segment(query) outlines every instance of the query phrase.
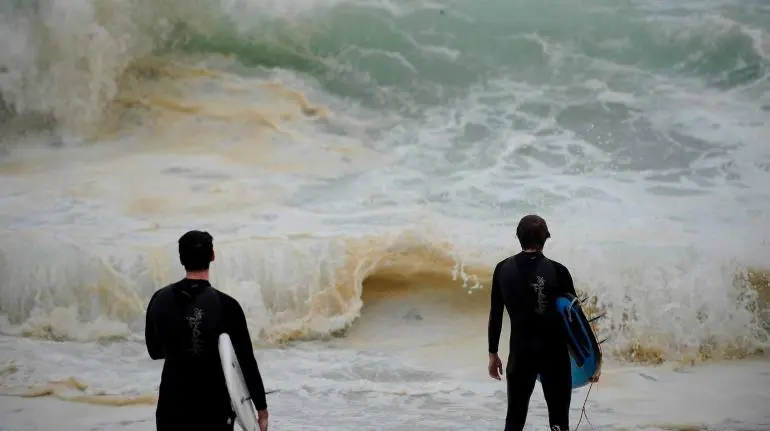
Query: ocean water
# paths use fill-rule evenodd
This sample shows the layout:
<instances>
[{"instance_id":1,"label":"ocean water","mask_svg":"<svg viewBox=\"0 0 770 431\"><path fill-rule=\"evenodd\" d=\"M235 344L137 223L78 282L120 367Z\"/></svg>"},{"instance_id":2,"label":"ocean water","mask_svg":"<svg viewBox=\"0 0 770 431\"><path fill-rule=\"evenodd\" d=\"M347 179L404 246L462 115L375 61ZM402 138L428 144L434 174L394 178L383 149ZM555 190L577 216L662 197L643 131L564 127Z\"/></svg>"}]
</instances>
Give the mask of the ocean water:
<instances>
[{"instance_id":1,"label":"ocean water","mask_svg":"<svg viewBox=\"0 0 770 431\"><path fill-rule=\"evenodd\" d=\"M545 253L568 266L592 313L606 312L597 329L607 358L601 383L574 392L572 426L577 424L584 398L593 429L688 429L767 430L770 364L763 352L770 346L770 6L763 0L656 1L413 0L3 0L0 4L0 367L0 429L153 429L153 406L161 364L150 361L143 349L144 309L152 291L181 277L175 240L187 229L206 229L216 238L212 283L242 302L268 388L275 429L502 429L505 386L486 377L486 324L493 265L519 249L513 232L518 219L529 212L544 215L553 234ZM546 410L538 388L532 400L531 426L545 426ZM56 413L56 421L40 417L41 408Z\"/></svg>"}]
</instances>

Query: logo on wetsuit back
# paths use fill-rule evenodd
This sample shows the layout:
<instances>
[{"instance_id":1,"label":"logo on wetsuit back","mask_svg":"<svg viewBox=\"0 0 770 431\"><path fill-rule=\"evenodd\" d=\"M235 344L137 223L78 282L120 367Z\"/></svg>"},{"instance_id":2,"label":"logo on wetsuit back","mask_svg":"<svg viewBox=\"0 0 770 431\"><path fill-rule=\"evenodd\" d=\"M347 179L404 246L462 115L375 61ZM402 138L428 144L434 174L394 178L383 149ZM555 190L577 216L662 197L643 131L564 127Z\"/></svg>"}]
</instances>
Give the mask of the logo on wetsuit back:
<instances>
[{"instance_id":1,"label":"logo on wetsuit back","mask_svg":"<svg viewBox=\"0 0 770 431\"><path fill-rule=\"evenodd\" d=\"M537 306L535 310L538 315L544 314L547 306L547 301L546 296L544 291L546 280L542 276L538 275L535 283L531 283L531 286L537 296Z\"/></svg>"},{"instance_id":2,"label":"logo on wetsuit back","mask_svg":"<svg viewBox=\"0 0 770 431\"><path fill-rule=\"evenodd\" d=\"M555 425L550 429L553 431L562 431L561 427L559 425Z\"/></svg>"},{"instance_id":3,"label":"logo on wetsuit back","mask_svg":"<svg viewBox=\"0 0 770 431\"><path fill-rule=\"evenodd\" d=\"M201 337L201 332L199 327L202 322L204 314L202 309L198 307L193 307L192 314L185 317L190 327L192 336L191 339L191 352L193 356L198 356L203 352Z\"/></svg>"}]
</instances>

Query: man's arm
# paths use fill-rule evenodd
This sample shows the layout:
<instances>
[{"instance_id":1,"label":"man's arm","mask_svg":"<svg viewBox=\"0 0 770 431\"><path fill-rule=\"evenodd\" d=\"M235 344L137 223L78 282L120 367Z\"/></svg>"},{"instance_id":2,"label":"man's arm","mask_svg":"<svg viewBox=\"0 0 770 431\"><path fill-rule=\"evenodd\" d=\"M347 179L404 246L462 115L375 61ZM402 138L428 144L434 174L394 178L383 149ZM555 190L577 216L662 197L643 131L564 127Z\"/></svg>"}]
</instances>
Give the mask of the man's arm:
<instances>
[{"instance_id":1,"label":"man's arm","mask_svg":"<svg viewBox=\"0 0 770 431\"><path fill-rule=\"evenodd\" d=\"M498 351L499 343L502 327L504 309L504 305L500 282L499 269L502 263L501 261L495 268L493 275L491 290L491 298L489 319L488 326L488 345L489 353L496 354Z\"/></svg>"},{"instance_id":2,"label":"man's arm","mask_svg":"<svg viewBox=\"0 0 770 431\"><path fill-rule=\"evenodd\" d=\"M160 291L156 291L151 298L148 305L146 314L145 337L146 346L151 359L155 360L164 359L164 352L156 330L156 313L153 307L155 299Z\"/></svg>"},{"instance_id":3,"label":"man's arm","mask_svg":"<svg viewBox=\"0 0 770 431\"><path fill-rule=\"evenodd\" d=\"M243 310L239 303L232 298L229 298L227 309L224 310L230 321L230 327L226 329L231 338L234 350L240 364L246 385L252 400L257 410L266 410L267 408L265 389L261 375L254 355L249 332Z\"/></svg>"},{"instance_id":4,"label":"man's arm","mask_svg":"<svg viewBox=\"0 0 770 431\"><path fill-rule=\"evenodd\" d=\"M566 293L572 294L573 296L577 297L576 288L575 290L573 279L568 269L563 264L559 264L561 276L562 283L562 287Z\"/></svg>"}]
</instances>

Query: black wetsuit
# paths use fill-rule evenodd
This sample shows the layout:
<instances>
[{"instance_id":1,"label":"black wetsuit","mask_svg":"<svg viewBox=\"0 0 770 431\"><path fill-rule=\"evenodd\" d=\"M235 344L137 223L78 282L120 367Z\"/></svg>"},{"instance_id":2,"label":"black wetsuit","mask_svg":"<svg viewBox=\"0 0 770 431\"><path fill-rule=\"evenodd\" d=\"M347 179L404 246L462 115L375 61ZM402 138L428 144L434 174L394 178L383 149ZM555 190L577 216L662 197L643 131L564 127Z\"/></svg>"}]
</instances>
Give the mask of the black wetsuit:
<instances>
[{"instance_id":1,"label":"black wetsuit","mask_svg":"<svg viewBox=\"0 0 770 431\"><path fill-rule=\"evenodd\" d=\"M218 351L218 336L222 333L229 334L245 380L257 410L266 409L266 398L262 379L254 356L244 313L240 305L236 300L212 287L207 281L185 279L156 291L148 304L145 335L148 352L152 359L165 359L159 391L159 397L156 412L157 431L185 429L207 431L234 430L234 415L225 382Z\"/></svg>"},{"instance_id":2,"label":"black wetsuit","mask_svg":"<svg viewBox=\"0 0 770 431\"><path fill-rule=\"evenodd\" d=\"M494 271L491 295L491 306L488 331L489 353L497 353L503 318L503 308L507 309L511 324L511 334L509 355L506 371L508 405L504 431L522 431L526 420L530 397L539 373L548 410L551 429L565 431L569 429L569 408L571 400L571 369L565 333L554 305L555 298L566 293L576 295L571 275L562 264L545 258L541 252L523 252L499 262Z\"/></svg>"}]
</instances>

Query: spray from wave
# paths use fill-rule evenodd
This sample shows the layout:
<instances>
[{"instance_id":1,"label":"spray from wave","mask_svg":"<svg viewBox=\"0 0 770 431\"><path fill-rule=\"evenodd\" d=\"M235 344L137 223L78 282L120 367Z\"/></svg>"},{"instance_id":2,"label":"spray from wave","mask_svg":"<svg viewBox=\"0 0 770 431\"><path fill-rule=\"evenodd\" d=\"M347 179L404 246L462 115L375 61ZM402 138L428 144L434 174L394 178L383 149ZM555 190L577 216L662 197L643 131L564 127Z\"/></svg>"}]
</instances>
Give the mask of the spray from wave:
<instances>
[{"instance_id":1,"label":"spray from wave","mask_svg":"<svg viewBox=\"0 0 770 431\"><path fill-rule=\"evenodd\" d=\"M653 21L635 4L551 6L536 2L429 3L127 0L89 1L3 2L0 19L0 121L6 130L53 129L57 133L104 144L116 136L164 131L158 145L123 148L117 162L98 170L88 158L55 170L41 160L5 171L0 252L0 309L5 333L63 340L125 338L141 333L143 310L151 292L179 275L170 239L182 223L161 220L195 212L188 220L217 220L224 233L214 283L243 302L256 338L269 342L347 335L358 322L366 335L366 321L392 322L376 305L402 295L408 325L419 325L431 301L444 302L447 313L469 315L468 326L484 322L484 295L494 262L507 254L512 242L499 236L514 215L534 208L547 209L565 221L566 239L554 245L554 255L570 267L595 309L609 313L600 328L620 357L636 360L739 356L765 348L768 342L767 281L762 271L747 272L747 264L765 267L763 232L733 234L747 243L747 250L711 247L732 234L713 234L715 222L698 218L712 210L721 224L720 201L737 194L753 215L745 223L761 225L764 193L755 186L767 177L770 156L756 145L766 127L759 123L768 100L768 30L757 23L714 13L688 20L674 13ZM187 177L179 166L160 171L129 158L140 151L191 155L194 141L224 141L234 129L242 133L247 151L233 151L230 162L251 163L248 169ZM321 165L315 151L304 164L271 156L292 145L263 138L290 125L309 141L361 139L355 151L343 150L332 174L314 176L300 192L286 171L307 174ZM343 214L360 211L370 224L328 234L233 234L262 215L262 200L285 211L278 219L299 210L302 225L326 229ZM274 108L277 98L252 88L279 75L293 77L273 86L292 109ZM395 171L367 167L356 153L405 160ZM646 234L645 211L651 221L666 211L676 215L656 226L671 242ZM88 203L120 196L119 216ZM414 201L389 215L371 216L361 207L394 208L415 195ZM183 205L168 196L198 199L205 189L210 202ZM45 202L56 216L55 228L44 230ZM329 109L308 101L300 90L324 96ZM262 110L235 99L240 92L259 100ZM221 158L230 148L202 146ZM598 223L589 215L606 209L607 220ZM714 192L713 201L685 200ZM134 226L157 226L150 234ZM714 235L695 242L698 232ZM45 192L54 183L64 191Z\"/></svg>"},{"instance_id":2,"label":"spray from wave","mask_svg":"<svg viewBox=\"0 0 770 431\"><path fill-rule=\"evenodd\" d=\"M482 329L486 318L491 267L489 261L472 260L449 241L441 241L439 234L422 229L360 238L323 238L308 236L233 240L219 242L219 258L214 266L213 283L243 302L255 340L268 343L345 336L353 324L355 339L373 342L382 337L384 328L402 324L412 332L429 323L421 317L443 301L441 321L458 333ZM634 361L686 360L733 357L754 353L768 342L767 296L769 289L766 273L750 272L748 278L736 279L730 274L746 271L738 267L703 271L701 258L678 261L668 268L645 270L643 265L604 255L585 260L569 259L581 293L589 297L587 308L591 313L606 312L608 316L598 326L601 335L611 337L610 346L618 356ZM179 274L173 247L145 251L125 250L125 256L98 257L98 250L60 244L50 248L50 258L41 255L40 238L33 240L39 247L27 253L17 247L31 238L19 237L2 250L2 311L7 317L3 325L3 333L59 340L131 338L141 331L147 295ZM398 299L398 315L377 310L378 303ZM31 261L46 261L45 268L33 267ZM573 258L583 253L575 249ZM434 322L430 327L442 328Z\"/></svg>"}]
</instances>

